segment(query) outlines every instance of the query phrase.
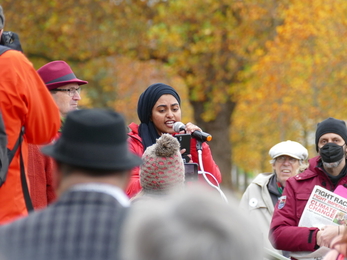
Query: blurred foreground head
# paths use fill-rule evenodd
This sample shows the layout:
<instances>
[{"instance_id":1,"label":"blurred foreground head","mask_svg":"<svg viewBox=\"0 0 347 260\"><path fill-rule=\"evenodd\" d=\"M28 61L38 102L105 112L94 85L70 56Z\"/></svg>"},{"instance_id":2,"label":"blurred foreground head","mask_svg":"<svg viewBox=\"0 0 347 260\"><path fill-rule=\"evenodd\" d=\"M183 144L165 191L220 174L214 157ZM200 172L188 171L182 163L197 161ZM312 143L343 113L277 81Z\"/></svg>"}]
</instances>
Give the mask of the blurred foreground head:
<instances>
[{"instance_id":1,"label":"blurred foreground head","mask_svg":"<svg viewBox=\"0 0 347 260\"><path fill-rule=\"evenodd\" d=\"M237 202L231 199L229 205L214 191L201 187L193 187L179 195L172 196L166 200L149 200L132 208L124 228L122 251L125 260L220 260L259 260L263 259L263 249L260 236L256 235L254 224L237 208Z\"/></svg>"},{"instance_id":2,"label":"blurred foreground head","mask_svg":"<svg viewBox=\"0 0 347 260\"><path fill-rule=\"evenodd\" d=\"M67 117L63 128L61 137L54 144L43 147L42 151L44 154L53 158L58 162L80 168L108 173L109 172L130 170L136 166L140 165L142 161L139 157L130 152L127 142L126 127L124 119L119 113L110 110L98 109L82 109L70 112Z\"/></svg>"}]
</instances>

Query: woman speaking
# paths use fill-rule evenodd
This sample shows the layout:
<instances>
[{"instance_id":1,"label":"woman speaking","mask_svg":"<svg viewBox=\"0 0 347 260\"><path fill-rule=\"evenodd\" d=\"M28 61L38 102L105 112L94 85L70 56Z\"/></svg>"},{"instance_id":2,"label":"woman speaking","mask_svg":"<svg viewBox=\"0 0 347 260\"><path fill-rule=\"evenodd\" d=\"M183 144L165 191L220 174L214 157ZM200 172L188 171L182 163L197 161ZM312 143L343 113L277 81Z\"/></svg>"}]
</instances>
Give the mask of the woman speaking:
<instances>
[{"instance_id":1,"label":"woman speaking","mask_svg":"<svg viewBox=\"0 0 347 260\"><path fill-rule=\"evenodd\" d=\"M128 134L129 147L132 152L140 156L144 153L145 149L155 143L158 138L164 133L175 135L173 127L174 123L181 121L181 115L180 98L177 92L172 87L162 83L156 83L149 86L140 96L138 102L137 111L140 122L140 126L134 123L129 124L130 131ZM202 161L205 172L211 173L215 178L207 174L207 178L212 184L217 185L221 182L221 174L218 167L214 161L208 144L204 142L202 145ZM141 189L139 178L139 167L136 167L132 172L131 178L126 192L129 197L132 197L138 193ZM198 153L196 149L196 140L192 137L190 150L191 152L191 162L199 163L198 160ZM199 127L191 123L187 123L185 127L186 133L190 134L195 131L202 131ZM204 177L199 174L199 180L205 182Z\"/></svg>"}]
</instances>

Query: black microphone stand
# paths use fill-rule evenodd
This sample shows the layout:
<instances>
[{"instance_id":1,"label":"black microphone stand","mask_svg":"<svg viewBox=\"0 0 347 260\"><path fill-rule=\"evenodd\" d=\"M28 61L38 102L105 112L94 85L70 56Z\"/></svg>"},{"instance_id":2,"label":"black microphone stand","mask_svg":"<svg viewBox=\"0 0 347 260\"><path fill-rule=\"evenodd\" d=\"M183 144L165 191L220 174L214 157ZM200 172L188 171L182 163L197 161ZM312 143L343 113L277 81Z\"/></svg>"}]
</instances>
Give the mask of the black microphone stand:
<instances>
[{"instance_id":1,"label":"black microphone stand","mask_svg":"<svg viewBox=\"0 0 347 260\"><path fill-rule=\"evenodd\" d=\"M197 140L196 144L196 148L199 154L199 150L200 151L202 152L202 148L203 150L202 145L203 141L199 140Z\"/></svg>"}]
</instances>

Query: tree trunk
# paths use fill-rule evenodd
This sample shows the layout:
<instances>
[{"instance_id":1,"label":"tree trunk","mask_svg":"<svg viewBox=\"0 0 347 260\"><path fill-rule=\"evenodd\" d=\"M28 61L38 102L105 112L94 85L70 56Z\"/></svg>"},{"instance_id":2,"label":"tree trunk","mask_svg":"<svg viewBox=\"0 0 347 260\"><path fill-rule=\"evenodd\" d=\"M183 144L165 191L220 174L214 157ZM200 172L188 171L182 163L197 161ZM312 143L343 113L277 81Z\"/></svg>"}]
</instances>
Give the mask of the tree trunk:
<instances>
[{"instance_id":1,"label":"tree trunk","mask_svg":"<svg viewBox=\"0 0 347 260\"><path fill-rule=\"evenodd\" d=\"M194 117L196 124L206 132L210 133L214 139L208 143L212 151L213 157L221 172L222 176L222 186L228 189L232 189L232 177L231 173L232 165L231 157L232 153L232 149L230 137L231 121L231 116L235 108L236 103L229 101L221 105L221 110L216 116L215 120L206 122L201 118L201 114L202 114L204 110L204 106L203 102L191 102L194 112Z\"/></svg>"}]
</instances>

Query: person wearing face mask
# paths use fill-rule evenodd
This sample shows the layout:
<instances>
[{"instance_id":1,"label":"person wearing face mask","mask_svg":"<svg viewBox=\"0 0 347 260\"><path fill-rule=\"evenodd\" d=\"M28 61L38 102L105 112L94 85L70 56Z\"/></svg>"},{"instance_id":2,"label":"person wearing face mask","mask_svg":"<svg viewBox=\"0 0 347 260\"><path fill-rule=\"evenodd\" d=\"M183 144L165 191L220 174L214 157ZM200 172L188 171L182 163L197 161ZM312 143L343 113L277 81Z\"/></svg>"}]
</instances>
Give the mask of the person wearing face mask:
<instances>
[{"instance_id":1,"label":"person wearing face mask","mask_svg":"<svg viewBox=\"0 0 347 260\"><path fill-rule=\"evenodd\" d=\"M333 192L338 185L347 185L347 172L346 155L347 129L344 121L331 117L317 124L315 139L316 149L319 155L309 160L309 168L303 172L287 180L286 187L280 200L282 202L276 205L270 227L270 237L273 245L276 249L290 251L314 251L322 246L329 247L333 238L345 231L345 226L303 227L298 227L299 221L311 193L315 185L320 186Z\"/></svg>"}]
</instances>

